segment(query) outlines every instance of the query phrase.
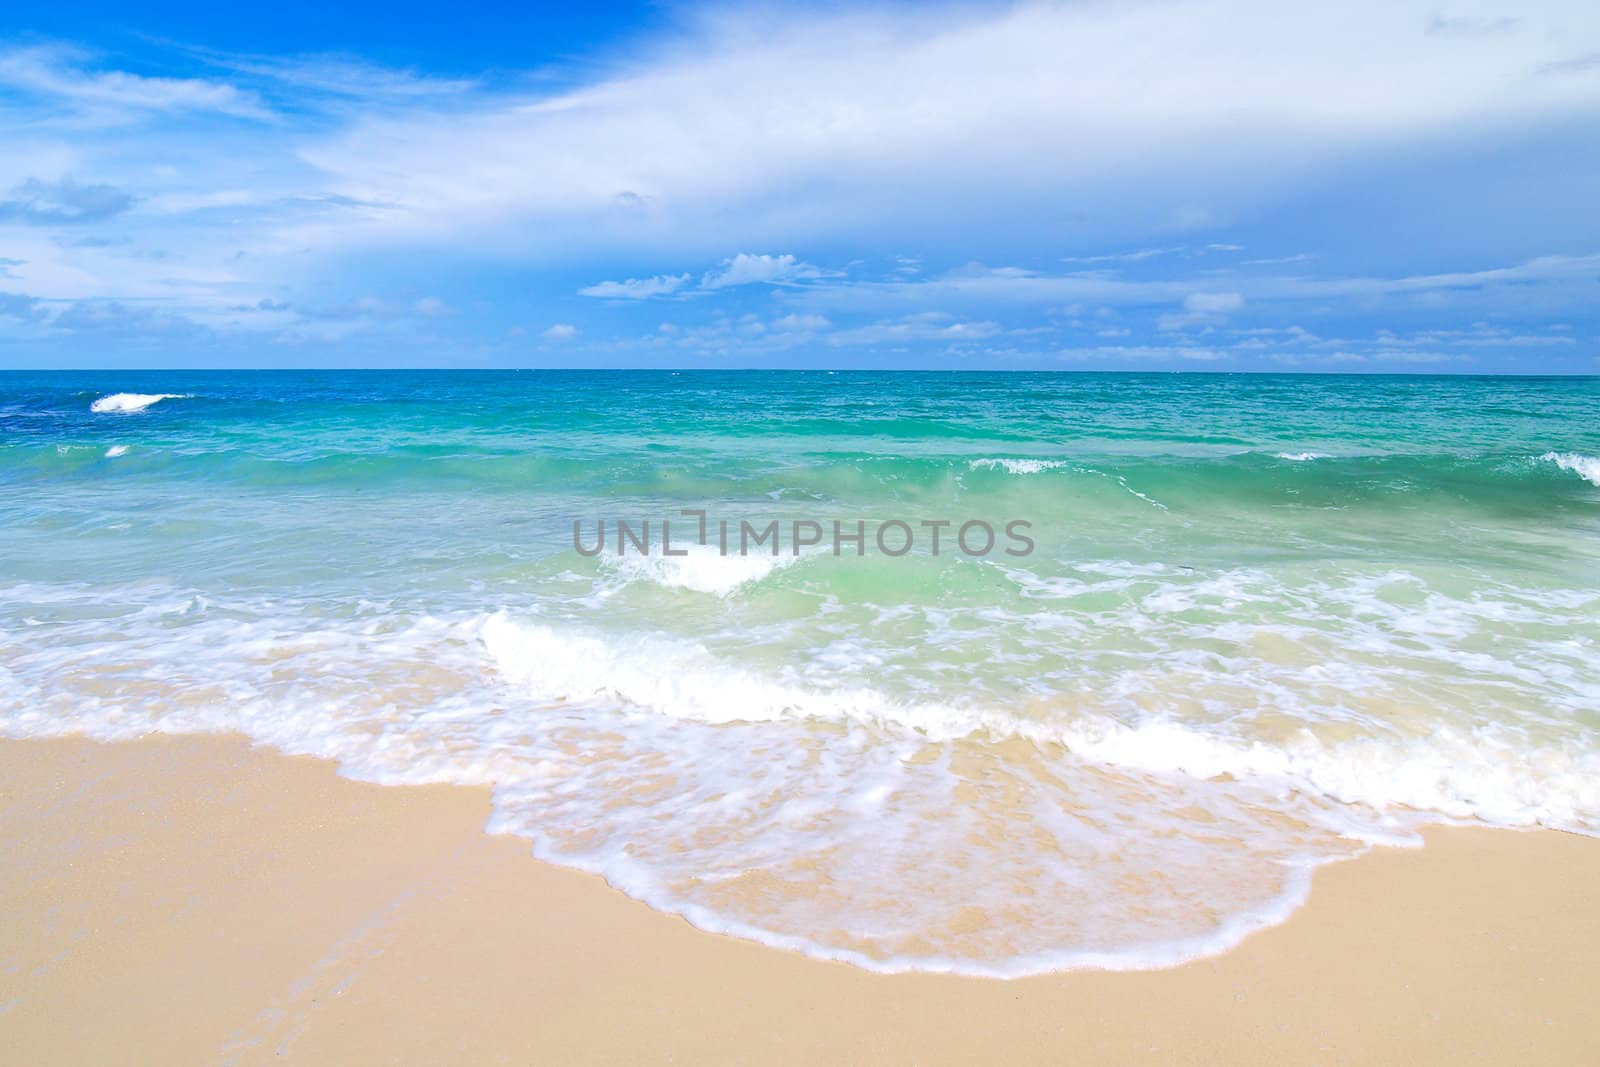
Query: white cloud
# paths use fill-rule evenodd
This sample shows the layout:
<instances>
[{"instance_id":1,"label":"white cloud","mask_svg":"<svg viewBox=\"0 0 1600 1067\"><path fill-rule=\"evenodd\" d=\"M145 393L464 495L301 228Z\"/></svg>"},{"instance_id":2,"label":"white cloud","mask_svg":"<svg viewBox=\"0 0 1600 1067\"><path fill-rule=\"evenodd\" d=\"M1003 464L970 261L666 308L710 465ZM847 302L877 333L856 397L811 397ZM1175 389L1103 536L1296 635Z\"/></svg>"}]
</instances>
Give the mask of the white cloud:
<instances>
[{"instance_id":1,"label":"white cloud","mask_svg":"<svg viewBox=\"0 0 1600 1067\"><path fill-rule=\"evenodd\" d=\"M652 334L636 338L621 346L609 345L616 350L645 350L671 348L717 358L745 359L788 351L811 343L831 328L832 323L822 315L792 313L769 319L753 313L732 317L720 313L698 326L662 322Z\"/></svg>"},{"instance_id":2,"label":"white cloud","mask_svg":"<svg viewBox=\"0 0 1600 1067\"><path fill-rule=\"evenodd\" d=\"M662 275L641 279L629 279L622 281L605 281L580 289L580 295L603 298L639 300L674 293L689 282L690 277L687 273L680 275Z\"/></svg>"},{"instance_id":3,"label":"white cloud","mask_svg":"<svg viewBox=\"0 0 1600 1067\"><path fill-rule=\"evenodd\" d=\"M369 63L355 57L332 54L294 57L290 58L220 53L200 50L196 53L216 66L237 73L266 79L284 86L347 98L400 101L432 97L458 96L477 88L477 82L469 79L451 79L423 76L412 70L387 68Z\"/></svg>"},{"instance_id":4,"label":"white cloud","mask_svg":"<svg viewBox=\"0 0 1600 1067\"><path fill-rule=\"evenodd\" d=\"M824 272L790 254L777 255L741 253L723 261L719 268L706 272L699 281L698 290L709 291L754 284L778 285L825 277ZM691 276L687 273L680 275L659 275L651 278L601 282L579 290L579 294L594 297L629 299L642 299L679 293L688 285Z\"/></svg>"},{"instance_id":5,"label":"white cloud","mask_svg":"<svg viewBox=\"0 0 1600 1067\"><path fill-rule=\"evenodd\" d=\"M128 209L134 199L124 191L107 185L81 185L69 179L53 182L30 179L11 190L8 198L0 202L0 222L19 221L36 225L60 225L92 222L107 219Z\"/></svg>"},{"instance_id":6,"label":"white cloud","mask_svg":"<svg viewBox=\"0 0 1600 1067\"><path fill-rule=\"evenodd\" d=\"M1214 324L1225 320L1227 316L1242 309L1245 303L1244 297L1239 292L1225 292L1212 291L1191 293L1184 298L1182 313L1163 314L1158 321L1158 328L1164 331L1177 330L1192 326Z\"/></svg>"},{"instance_id":7,"label":"white cloud","mask_svg":"<svg viewBox=\"0 0 1600 1067\"><path fill-rule=\"evenodd\" d=\"M1240 262L1241 266L1285 265L1314 262L1318 257L1308 253L1298 253L1292 255L1244 260Z\"/></svg>"},{"instance_id":8,"label":"white cloud","mask_svg":"<svg viewBox=\"0 0 1600 1067\"><path fill-rule=\"evenodd\" d=\"M1074 264L1093 265L1112 263L1135 263L1183 251L1182 245L1177 247L1147 248L1126 252L1084 256L1063 257L1062 262Z\"/></svg>"},{"instance_id":9,"label":"white cloud","mask_svg":"<svg viewBox=\"0 0 1600 1067\"><path fill-rule=\"evenodd\" d=\"M1203 292L1191 294L1185 298L1184 305L1186 312L1197 315L1223 315L1238 311L1244 306L1244 297L1236 292Z\"/></svg>"},{"instance_id":10,"label":"white cloud","mask_svg":"<svg viewBox=\"0 0 1600 1067\"><path fill-rule=\"evenodd\" d=\"M720 270L708 273L702 278L701 287L705 289L718 289L727 287L759 283L776 284L819 277L821 273L814 266L798 261L793 254L773 255L756 255L741 253L724 262Z\"/></svg>"},{"instance_id":11,"label":"white cloud","mask_svg":"<svg viewBox=\"0 0 1600 1067\"><path fill-rule=\"evenodd\" d=\"M1221 316L1251 304L1295 302L1336 302L1357 298L1372 307L1455 295L1484 308L1544 292L1563 304L1588 291L1600 266L1600 254L1577 256L1545 256L1509 266L1470 271L1390 277L1354 276L1317 278L1294 275L1230 275L1228 291L1201 290L1205 277L1131 281L1101 273L1040 274L1018 269L970 267L938 277L920 280L834 282L797 291L790 299L817 310L832 309L868 312L934 307L941 309L1008 306L1065 307L1097 305L1128 307L1183 306L1180 317Z\"/></svg>"},{"instance_id":12,"label":"white cloud","mask_svg":"<svg viewBox=\"0 0 1600 1067\"><path fill-rule=\"evenodd\" d=\"M548 340L555 341L566 341L574 338L580 333L576 326L566 323L556 323L541 332L541 336Z\"/></svg>"},{"instance_id":13,"label":"white cloud","mask_svg":"<svg viewBox=\"0 0 1600 1067\"><path fill-rule=\"evenodd\" d=\"M1575 338L1563 332L1533 333L1515 331L1485 322L1478 322L1466 329L1435 329L1416 331L1407 335L1401 335L1385 329L1378 333L1376 342L1383 349L1457 347L1480 348L1534 348L1569 347L1578 343Z\"/></svg>"},{"instance_id":14,"label":"white cloud","mask_svg":"<svg viewBox=\"0 0 1600 1067\"><path fill-rule=\"evenodd\" d=\"M1437 317L1390 320L1404 331L1487 316L1522 324L1501 336L1430 341L1432 351L1570 349L1528 324L1576 315L1587 341L1600 256L1553 256L1495 268L1517 202L1545 204L1543 182L1460 192L1467 169L1423 171L1431 152L1501 149L1509 129L1535 140L1557 127L1576 144L1600 122L1600 83L1585 57L1600 54L1600 6L1568 0L1459 0L1443 14L1423 0L1308 8L1259 0L1121 0L1090 4L892 5L875 10L712 7L620 59L567 69L561 78L437 79L341 57L205 57L219 77L147 77L70 47L0 47L0 224L10 288L49 305L89 299L169 310L213 327L264 329L267 316L236 311L269 295L289 306L275 315L342 329L414 328L438 316L415 299L444 268L502 269L511 264L541 285L575 263L606 265L582 294L621 301L686 297L680 328L741 353L740 344L960 343L1040 322L1133 345L1158 318L1228 333L1226 317L1248 307L1253 321L1303 321L1328 334L1351 331L1333 318L1430 308ZM1417 197L1440 181L1459 194L1460 252L1405 246L1374 227L1312 274L1308 255L1242 261L1227 239L1248 233L1253 256L1314 246L1286 208L1298 192L1347 195L1346 174ZM1516 246L1594 248L1594 228L1556 196L1544 232L1517 231ZM940 273L953 248L1028 264ZM1466 269L1388 277L1375 265L1426 261ZM463 293L463 313L435 326L467 332L485 303ZM1235 219L1254 225L1181 238L1173 228ZM493 322L529 321L545 292ZM1576 175L1549 188L1578 188L1594 164L1580 152ZM363 309L348 298L372 290L389 303ZM1381 167L1404 144L1405 177ZM755 322L737 319L755 300L769 303ZM1076 250L1071 267L1037 268ZM1089 318L1122 308L1115 327Z\"/></svg>"},{"instance_id":15,"label":"white cloud","mask_svg":"<svg viewBox=\"0 0 1600 1067\"><path fill-rule=\"evenodd\" d=\"M1141 346L1108 345L1059 350L1055 357L1064 361L1098 361L1112 363L1135 361L1163 361L1178 360L1198 362L1213 362L1229 358L1230 354L1227 350L1215 347L1188 345L1165 346L1161 345Z\"/></svg>"},{"instance_id":16,"label":"white cloud","mask_svg":"<svg viewBox=\"0 0 1600 1067\"><path fill-rule=\"evenodd\" d=\"M789 314L773 320L772 328L781 332L794 333L813 333L828 329L832 324L826 317L815 314Z\"/></svg>"},{"instance_id":17,"label":"white cloud","mask_svg":"<svg viewBox=\"0 0 1600 1067\"><path fill-rule=\"evenodd\" d=\"M244 207L256 204L258 200L256 193L245 189L228 189L189 193L176 193L164 194L146 199L139 204L140 211L169 215L186 214L191 212Z\"/></svg>"},{"instance_id":18,"label":"white cloud","mask_svg":"<svg viewBox=\"0 0 1600 1067\"><path fill-rule=\"evenodd\" d=\"M493 100L440 115L371 118L302 152L340 194L393 206L369 221L372 237L468 230L491 240L521 240L506 220L545 220L544 240L675 248L859 231L863 225L970 224L974 207L1011 218L1064 203L1146 229L1213 225L1308 175L1425 135L1472 131L1489 140L1505 127L1600 111L1600 81L1581 76L1537 76L1547 66L1600 48L1600 6L1575 0L1528 0L1505 33L1430 36L1433 0L1312 6L1250 0L1133 3L900 7L874 12L713 12L667 46L642 53L586 87L554 96ZM624 193L652 205L648 226L617 206Z\"/></svg>"},{"instance_id":19,"label":"white cloud","mask_svg":"<svg viewBox=\"0 0 1600 1067\"><path fill-rule=\"evenodd\" d=\"M96 71L85 68L90 56L80 50L57 47L26 47L0 52L0 86L106 117L156 112L211 112L246 118L269 118L269 113L257 95L222 82L189 78L149 77L116 70Z\"/></svg>"},{"instance_id":20,"label":"white cloud","mask_svg":"<svg viewBox=\"0 0 1600 1067\"><path fill-rule=\"evenodd\" d=\"M892 321L883 321L852 329L838 331L828 336L829 343L837 345L865 345L902 343L916 341L927 341L957 343L981 340L995 336L1001 332L1001 327L993 321L960 321L943 312L927 312Z\"/></svg>"}]
</instances>

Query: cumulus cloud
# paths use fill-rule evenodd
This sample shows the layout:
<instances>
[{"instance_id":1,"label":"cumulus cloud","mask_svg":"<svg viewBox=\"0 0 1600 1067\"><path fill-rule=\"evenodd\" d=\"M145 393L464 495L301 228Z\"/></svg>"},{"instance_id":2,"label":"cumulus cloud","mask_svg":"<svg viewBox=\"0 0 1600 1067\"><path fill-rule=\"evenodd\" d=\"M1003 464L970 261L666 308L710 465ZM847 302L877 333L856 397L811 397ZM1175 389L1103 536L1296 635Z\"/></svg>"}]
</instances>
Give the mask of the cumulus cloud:
<instances>
[{"instance_id":1,"label":"cumulus cloud","mask_svg":"<svg viewBox=\"0 0 1600 1067\"><path fill-rule=\"evenodd\" d=\"M543 331L541 336L548 340L555 341L566 341L574 338L580 333L576 326L566 323L555 323Z\"/></svg>"},{"instance_id":2,"label":"cumulus cloud","mask_svg":"<svg viewBox=\"0 0 1600 1067\"><path fill-rule=\"evenodd\" d=\"M792 254L774 255L756 255L741 253L723 263L719 270L707 273L701 280L702 289L715 289L759 283L776 284L819 277L822 272L809 264L801 262Z\"/></svg>"},{"instance_id":3,"label":"cumulus cloud","mask_svg":"<svg viewBox=\"0 0 1600 1067\"><path fill-rule=\"evenodd\" d=\"M1243 295L1237 292L1210 291L1191 293L1184 298L1182 312L1164 314L1158 321L1158 328L1162 330L1177 330L1192 326L1218 323L1244 307L1245 301Z\"/></svg>"},{"instance_id":4,"label":"cumulus cloud","mask_svg":"<svg viewBox=\"0 0 1600 1067\"><path fill-rule=\"evenodd\" d=\"M772 324L773 328L781 332L798 333L813 333L828 329L832 324L826 317L816 314L795 314L791 313L775 319Z\"/></svg>"}]
</instances>

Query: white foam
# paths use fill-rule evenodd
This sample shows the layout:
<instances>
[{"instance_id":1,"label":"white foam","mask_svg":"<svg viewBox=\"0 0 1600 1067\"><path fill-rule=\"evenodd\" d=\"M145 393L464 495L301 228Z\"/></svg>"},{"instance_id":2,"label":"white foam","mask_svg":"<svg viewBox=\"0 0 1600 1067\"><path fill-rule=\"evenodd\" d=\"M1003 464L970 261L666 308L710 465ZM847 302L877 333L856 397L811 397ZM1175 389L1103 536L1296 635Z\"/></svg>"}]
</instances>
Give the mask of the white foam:
<instances>
[{"instance_id":1,"label":"white foam","mask_svg":"<svg viewBox=\"0 0 1600 1067\"><path fill-rule=\"evenodd\" d=\"M702 646L657 635L606 636L516 622L503 611L483 621L480 637L501 673L523 686L528 695L542 702L612 701L679 719L712 724L787 720L850 721L874 725L915 724L939 737L964 736L982 728L983 722L937 706L902 706L866 686L824 691L770 678L724 663Z\"/></svg>"},{"instance_id":2,"label":"white foam","mask_svg":"<svg viewBox=\"0 0 1600 1067\"><path fill-rule=\"evenodd\" d=\"M105 454L105 458L116 458L127 454L129 450L129 446L123 445L115 445L108 448Z\"/></svg>"},{"instance_id":3,"label":"white foam","mask_svg":"<svg viewBox=\"0 0 1600 1067\"><path fill-rule=\"evenodd\" d=\"M1208 931L1184 937L1151 940L1113 949L1057 949L1031 952L996 961L980 961L956 956L913 953L877 955L771 930L676 896L640 865L610 855L605 861L579 861L535 846L536 857L601 875L610 885L656 909L679 914L697 928L818 959L849 964L879 974L935 973L1004 980L1081 970L1128 972L1164 969L1228 953L1255 932L1282 924L1309 899L1313 869L1339 856L1285 862L1281 887L1275 894L1225 916ZM526 833L514 824L491 822L490 832Z\"/></svg>"},{"instance_id":4,"label":"white foam","mask_svg":"<svg viewBox=\"0 0 1600 1067\"><path fill-rule=\"evenodd\" d=\"M1576 474L1595 486L1600 487L1600 458L1570 452L1560 453L1552 451L1541 455L1540 460L1555 463L1559 468Z\"/></svg>"},{"instance_id":5,"label":"white foam","mask_svg":"<svg viewBox=\"0 0 1600 1067\"><path fill-rule=\"evenodd\" d=\"M1307 462L1321 459L1332 458L1327 454L1310 451L1302 451L1298 452L1279 452L1274 455L1279 459L1296 462Z\"/></svg>"},{"instance_id":6,"label":"white foam","mask_svg":"<svg viewBox=\"0 0 1600 1067\"><path fill-rule=\"evenodd\" d=\"M91 404L90 411L96 413L135 413L143 411L157 403L164 400L187 398L191 394L154 394L116 393L99 398Z\"/></svg>"},{"instance_id":7,"label":"white foam","mask_svg":"<svg viewBox=\"0 0 1600 1067\"><path fill-rule=\"evenodd\" d=\"M603 563L624 582L647 581L666 587L684 589L727 597L751 583L758 582L776 571L798 562L801 558L788 551L776 556L766 553L722 555L717 547L692 545L673 548L683 548L688 554L681 556L667 556L662 554L619 556L608 554L602 557Z\"/></svg>"},{"instance_id":8,"label":"white foam","mask_svg":"<svg viewBox=\"0 0 1600 1067\"><path fill-rule=\"evenodd\" d=\"M1068 466L1062 461L1020 458L981 458L969 461L969 469L1003 469L1009 473L1019 475L1035 474Z\"/></svg>"},{"instance_id":9,"label":"white foam","mask_svg":"<svg viewBox=\"0 0 1600 1067\"><path fill-rule=\"evenodd\" d=\"M1400 568L1330 578L1242 567L1214 572L1116 559L1080 562L1055 575L1005 571L1027 595L967 612L948 604L756 618L747 602L692 601L657 621L659 602L574 607L539 599L502 612L406 613L384 603L229 598L155 581L120 588L24 583L1 591L0 734L39 736L237 731L287 751L338 760L346 774L384 783L446 782L494 787L493 830L525 835L542 858L600 873L620 889L699 926L879 971L943 971L1004 977L1070 968L1147 969L1225 951L1253 930L1280 921L1302 902L1311 869L1377 843L1414 843L1418 826L1459 819L1593 831L1600 825L1600 688L1590 658L1595 594L1479 586L1451 597ZM727 623L685 632L691 616Z\"/></svg>"},{"instance_id":10,"label":"white foam","mask_svg":"<svg viewBox=\"0 0 1600 1067\"><path fill-rule=\"evenodd\" d=\"M1197 726L1152 716L1129 726L1104 714L1034 720L1000 708L897 699L867 685L826 689L767 677L723 663L704 648L656 637L619 641L515 622L500 612L484 622L481 637L500 670L539 700L552 702L610 700L684 720L712 723L806 720L849 722L942 742L969 737L1022 737L1038 743L1058 744L1102 766L1211 779L1224 775L1283 783L1316 796L1383 809L1400 807L1511 826L1545 825L1575 829L1600 828L1600 746L1541 745L1501 725L1467 733L1445 727L1412 738L1365 738L1330 744L1307 729L1270 744L1229 732L1227 726ZM1188 602L1169 605L1171 611L1189 610Z\"/></svg>"},{"instance_id":11,"label":"white foam","mask_svg":"<svg viewBox=\"0 0 1600 1067\"><path fill-rule=\"evenodd\" d=\"M1278 780L1298 790L1344 803L1365 805L1375 810L1406 809L1509 826L1543 825L1574 830L1600 830L1600 753L1560 746L1516 747L1494 738L1492 730L1467 735L1444 727L1425 738L1382 740L1370 738L1329 745L1307 731L1274 744L1217 734L1171 721L1153 720L1132 727L1101 717L1067 725L1055 735L1074 752L1100 764L1124 769L1184 774L1203 779L1230 776L1265 781Z\"/></svg>"},{"instance_id":12,"label":"white foam","mask_svg":"<svg viewBox=\"0 0 1600 1067\"><path fill-rule=\"evenodd\" d=\"M827 707L828 695L769 683L676 641L629 642L514 623L508 616L297 618L272 603L219 605L177 589L131 588L85 592L101 612L34 639L0 673L0 733L49 737L77 731L104 738L235 730L288 751L339 760L346 774L386 783L452 782L496 787L491 831L524 834L544 859L598 872L624 891L704 927L880 971L946 971L1003 977L1071 967L1143 968L1227 950L1249 931L1279 920L1303 899L1308 865L1350 852L1327 833L1285 837L1242 788L1224 792L1199 837L1174 825L1167 812L1201 802L1192 785L1075 782L1071 805L1023 772L1021 807L950 803L962 780L948 753L928 760L925 741L811 729L788 714ZM1172 893L1135 901L1113 890L1116 879L1147 867L1171 874ZM763 706L775 721L713 724L645 711L644 701L714 721L737 706ZM504 690L472 668L476 634L513 686ZM1203 840L1231 830L1241 845L1220 854ZM742 893L753 870L776 880ZM15 591L51 603L60 590ZM967 931L974 907L994 917ZM1108 852L1107 829L1129 837Z\"/></svg>"}]
</instances>

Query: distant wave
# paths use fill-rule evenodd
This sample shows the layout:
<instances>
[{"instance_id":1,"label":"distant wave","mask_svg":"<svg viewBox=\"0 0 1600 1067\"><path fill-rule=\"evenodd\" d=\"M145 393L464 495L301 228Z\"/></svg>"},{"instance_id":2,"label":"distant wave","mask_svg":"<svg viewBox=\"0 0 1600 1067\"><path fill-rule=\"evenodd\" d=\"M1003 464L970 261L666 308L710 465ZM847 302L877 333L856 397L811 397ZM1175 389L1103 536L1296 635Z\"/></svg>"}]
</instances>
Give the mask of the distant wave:
<instances>
[{"instance_id":1,"label":"distant wave","mask_svg":"<svg viewBox=\"0 0 1600 1067\"><path fill-rule=\"evenodd\" d=\"M107 449L105 454L105 458L116 458L127 454L128 450L128 445L114 445Z\"/></svg>"},{"instance_id":2,"label":"distant wave","mask_svg":"<svg viewBox=\"0 0 1600 1067\"><path fill-rule=\"evenodd\" d=\"M142 411L163 400L186 398L190 394L156 394L116 393L99 398L91 404L90 411L96 413L134 413Z\"/></svg>"},{"instance_id":3,"label":"distant wave","mask_svg":"<svg viewBox=\"0 0 1600 1067\"><path fill-rule=\"evenodd\" d=\"M1283 452L1276 453L1276 458L1296 462L1304 462L1330 458L1327 454L1309 451Z\"/></svg>"},{"instance_id":4,"label":"distant wave","mask_svg":"<svg viewBox=\"0 0 1600 1067\"><path fill-rule=\"evenodd\" d=\"M1595 486L1600 487L1600 458L1574 453L1559 453L1552 451L1541 455L1540 460L1554 463L1562 469L1577 474Z\"/></svg>"},{"instance_id":5,"label":"distant wave","mask_svg":"<svg viewBox=\"0 0 1600 1067\"><path fill-rule=\"evenodd\" d=\"M1051 460L1002 458L983 458L970 461L969 466L972 470L985 469L1005 469L1008 473L1021 475L1038 473L1067 466L1064 462Z\"/></svg>"}]
</instances>

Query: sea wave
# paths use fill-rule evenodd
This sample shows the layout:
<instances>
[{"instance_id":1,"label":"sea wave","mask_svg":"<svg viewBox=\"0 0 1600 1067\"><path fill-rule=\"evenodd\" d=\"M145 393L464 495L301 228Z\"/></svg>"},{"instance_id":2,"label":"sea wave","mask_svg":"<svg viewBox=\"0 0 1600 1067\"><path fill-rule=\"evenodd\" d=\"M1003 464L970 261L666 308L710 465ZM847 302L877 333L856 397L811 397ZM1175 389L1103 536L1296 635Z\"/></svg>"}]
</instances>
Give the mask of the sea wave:
<instances>
[{"instance_id":1,"label":"sea wave","mask_svg":"<svg viewBox=\"0 0 1600 1067\"><path fill-rule=\"evenodd\" d=\"M104 591L101 601L156 594L132 614L73 625L80 638L112 625L128 637L116 654L43 639L25 661L0 670L0 735L49 736L81 732L104 738L233 730L289 752L338 760L345 774L386 784L454 783L495 788L490 831L522 834L546 860L600 873L617 888L704 928L878 971L938 971L1004 977L1071 968L1140 969L1226 951L1252 930L1283 920L1305 897L1310 867L1363 846L1337 832L1281 815L1281 802L1245 784L1208 787L1082 773L1053 761L998 765L982 741L933 745L923 736L814 728L790 710L829 715L829 704L868 708L877 697L817 692L798 679L775 683L683 642L582 633L514 621L507 616L325 619L301 628L268 611L202 601L177 590ZM1157 869L1165 875L1147 894L1131 895L1116 887ZM472 668L475 631L497 667L486 679ZM757 723L743 717L758 704L777 718Z\"/></svg>"},{"instance_id":2,"label":"sea wave","mask_svg":"<svg viewBox=\"0 0 1600 1067\"><path fill-rule=\"evenodd\" d=\"M1238 668L1181 658L1094 689L1132 694L1115 712L1067 692L1006 700L971 686L958 698L898 682L868 646L803 659L754 655L771 630L740 644L517 610L416 615L381 606L217 598L156 582L123 587L13 586L3 596L23 617L0 664L0 734L44 737L79 731L106 738L232 730L292 752L337 760L349 775L390 784L445 782L494 788L493 830L525 835L544 859L598 872L633 896L707 928L880 971L946 971L1004 977L1077 967L1120 969L1163 966L1227 950L1251 931L1282 920L1303 900L1311 868L1378 843L1412 844L1421 825L1465 819L1592 831L1600 803L1600 743L1574 723L1564 743L1511 721L1413 728L1364 720L1354 711L1360 684L1332 670L1305 677L1306 687L1333 687L1323 723L1270 676L1244 672L1242 685L1290 709L1294 728L1272 730L1237 713L1177 721L1186 703L1232 700ZM1138 598L1138 611L1183 614L1212 599L1256 596L1239 575ZM1188 581L1179 572L1107 561L1081 567L1095 593ZM1436 612L1406 643L1459 622ZM1358 593L1370 612L1395 582ZM833 645L872 642L870 625ZM988 608L982 618L1010 627L1010 616Z\"/></svg>"},{"instance_id":3,"label":"sea wave","mask_svg":"<svg viewBox=\"0 0 1600 1067\"><path fill-rule=\"evenodd\" d=\"M790 552L776 556L769 554L723 555L715 547L691 545L684 548L685 555L616 556L608 554L602 557L604 565L624 584L639 581L650 582L663 587L689 590L726 597L803 559Z\"/></svg>"},{"instance_id":4,"label":"sea wave","mask_svg":"<svg viewBox=\"0 0 1600 1067\"><path fill-rule=\"evenodd\" d=\"M1542 461L1555 463L1561 469L1578 475L1593 485L1600 487L1600 458L1577 453L1552 451L1543 454L1540 458Z\"/></svg>"},{"instance_id":5,"label":"sea wave","mask_svg":"<svg viewBox=\"0 0 1600 1067\"><path fill-rule=\"evenodd\" d=\"M157 408L158 441L86 409L144 412L178 394L102 394L105 379L19 378L0 443L0 488L9 503L0 570L0 735L116 737L230 731L381 784L453 783L491 792L491 829L523 835L540 857L598 872L620 889L704 927L870 968L1012 975L1071 967L1148 968L1222 951L1298 906L1314 867L1446 822L1600 829L1600 557L1587 498L1597 394L1583 383L1061 376L996 378L975 402L968 382L892 377L345 375L207 377L204 419L169 420L198 406ZM573 515L677 516L689 507L729 521L1029 519L1038 549L1027 558L915 552L724 557L698 545L686 557L584 558L570 544Z\"/></svg>"},{"instance_id":6,"label":"sea wave","mask_svg":"<svg viewBox=\"0 0 1600 1067\"><path fill-rule=\"evenodd\" d=\"M1378 812L1401 808L1510 826L1546 825L1585 832L1600 831L1600 737L1565 745L1534 742L1513 724L1433 728L1427 736L1364 737L1340 742L1323 741L1307 726L1274 743L1238 734L1229 724L1186 724L1152 714L1130 724L1100 713L1034 718L996 707L898 699L868 685L820 688L797 679L776 679L726 663L701 646L658 637L605 637L515 621L502 611L484 620L480 637L500 672L545 702L610 701L680 719L713 724L791 720L852 723L942 742L976 737L991 740L1015 738L1058 746L1107 768L1179 774L1204 781L1224 776L1273 783L1344 804L1362 804Z\"/></svg>"},{"instance_id":7,"label":"sea wave","mask_svg":"<svg viewBox=\"0 0 1600 1067\"><path fill-rule=\"evenodd\" d=\"M1042 473L1049 470L1062 468L1069 465L1063 461L1021 458L997 458L974 459L969 462L970 469L1002 469L1012 474L1021 475Z\"/></svg>"},{"instance_id":8,"label":"sea wave","mask_svg":"<svg viewBox=\"0 0 1600 1067\"><path fill-rule=\"evenodd\" d=\"M143 411L164 400L189 398L192 394L157 394L115 393L97 399L89 406L92 413L135 413Z\"/></svg>"},{"instance_id":9,"label":"sea wave","mask_svg":"<svg viewBox=\"0 0 1600 1067\"><path fill-rule=\"evenodd\" d=\"M818 691L798 682L777 681L723 662L701 645L653 635L608 636L515 621L504 611L485 618L480 638L500 672L537 700L548 702L611 701L689 721L712 723L796 720L920 723L922 728L946 736L963 736L981 727L980 721L962 722L957 713L928 706L906 710L867 687Z\"/></svg>"},{"instance_id":10,"label":"sea wave","mask_svg":"<svg viewBox=\"0 0 1600 1067\"><path fill-rule=\"evenodd\" d=\"M1489 724L1467 731L1442 727L1425 737L1362 738L1329 745L1305 729L1276 743L1231 736L1169 720L1154 719L1131 726L1107 718L1093 718L1052 729L1053 739L1091 761L1120 769L1178 773L1205 780L1226 776L1274 782L1340 803L1363 805L1380 812L1408 810L1505 826L1547 826L1600 835L1600 754L1589 746L1533 744L1515 728Z\"/></svg>"}]
</instances>

